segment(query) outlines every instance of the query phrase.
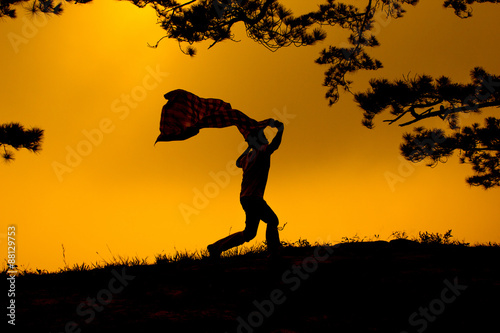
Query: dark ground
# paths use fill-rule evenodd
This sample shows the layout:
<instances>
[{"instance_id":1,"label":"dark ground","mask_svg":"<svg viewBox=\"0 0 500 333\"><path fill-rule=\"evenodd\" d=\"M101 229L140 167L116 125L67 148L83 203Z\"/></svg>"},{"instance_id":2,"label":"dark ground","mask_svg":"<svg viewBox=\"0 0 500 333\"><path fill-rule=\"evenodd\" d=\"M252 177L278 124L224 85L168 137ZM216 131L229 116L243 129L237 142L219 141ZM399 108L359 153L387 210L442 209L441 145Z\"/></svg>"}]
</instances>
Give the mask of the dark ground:
<instances>
[{"instance_id":1,"label":"dark ground","mask_svg":"<svg viewBox=\"0 0 500 333\"><path fill-rule=\"evenodd\" d=\"M191 260L145 266L123 267L109 267L91 271L19 276L16 281L16 329L25 332L297 332L499 332L500 304L500 247L471 247L448 245L432 245L400 240L389 242L370 242L343 244L339 247L319 248L313 247L285 248L282 262L272 262L263 254L253 254L223 259L218 262Z\"/></svg>"}]
</instances>

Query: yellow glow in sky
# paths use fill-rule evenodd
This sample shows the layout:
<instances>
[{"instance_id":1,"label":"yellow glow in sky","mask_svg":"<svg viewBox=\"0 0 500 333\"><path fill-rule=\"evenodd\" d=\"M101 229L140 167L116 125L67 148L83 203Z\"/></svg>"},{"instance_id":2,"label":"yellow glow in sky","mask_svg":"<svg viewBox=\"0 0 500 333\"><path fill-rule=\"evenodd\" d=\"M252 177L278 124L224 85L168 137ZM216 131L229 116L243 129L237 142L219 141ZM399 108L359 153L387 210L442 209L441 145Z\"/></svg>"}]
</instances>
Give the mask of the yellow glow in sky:
<instances>
[{"instance_id":1,"label":"yellow glow in sky","mask_svg":"<svg viewBox=\"0 0 500 333\"><path fill-rule=\"evenodd\" d=\"M0 22L2 78L0 124L14 121L46 130L41 154L17 151L15 163L0 165L2 214L0 234L3 245L8 225L17 225L18 263L26 268L54 270L63 266L62 245L68 265L89 263L119 255L144 258L176 250L200 250L219 238L244 227L244 213L239 203L240 171L232 166L241 151L243 139L236 128L205 129L188 141L153 144L157 136L164 93L180 87L204 97L220 98L257 120L273 117L285 123L283 143L273 157L265 198L285 226L281 239L340 242L342 236L375 236L385 239L395 230L415 235L420 231L445 232L452 228L454 237L471 242L500 242L500 189L469 188L464 179L473 172L468 165L459 165L456 158L433 169L404 161L398 153L402 134L412 129L386 125L379 119L373 131L361 126L362 113L349 94L342 94L339 102L329 108L322 85L324 68L314 63L319 51L330 43L343 41L332 29L326 42L307 48L290 47L273 53L247 39L240 26L235 30L239 43L226 42L207 50L208 44L197 45L198 54L193 59L181 53L176 41L164 40L156 50L146 47L163 36L153 9L140 9L126 2L104 0L81 6L69 5L61 17L21 18ZM384 63L384 68L375 72L358 72L354 77L354 91L365 90L371 77L399 78L407 74L447 75L454 81L467 82L471 68L482 65L490 73L500 73L498 50L499 6L476 5L473 18L461 20L438 1L411 6L403 19L379 21L377 36L382 46L370 52ZM303 11L303 1L288 1L297 14ZM430 120L420 126L441 126L440 121ZM256 242L264 240L264 228L260 227ZM482 122L482 117L462 120Z\"/></svg>"}]
</instances>

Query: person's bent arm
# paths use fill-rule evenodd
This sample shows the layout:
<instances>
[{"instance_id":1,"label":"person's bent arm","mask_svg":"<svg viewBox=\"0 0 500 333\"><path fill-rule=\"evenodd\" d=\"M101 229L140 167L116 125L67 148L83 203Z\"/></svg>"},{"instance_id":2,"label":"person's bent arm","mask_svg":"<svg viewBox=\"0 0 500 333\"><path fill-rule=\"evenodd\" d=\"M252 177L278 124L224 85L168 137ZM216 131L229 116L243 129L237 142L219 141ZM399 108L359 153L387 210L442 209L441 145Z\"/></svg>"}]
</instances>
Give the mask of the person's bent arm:
<instances>
[{"instance_id":1,"label":"person's bent arm","mask_svg":"<svg viewBox=\"0 0 500 333\"><path fill-rule=\"evenodd\" d=\"M240 156L236 161L236 165L238 168L242 168L241 161L242 158L250 151L251 147L249 146Z\"/></svg>"},{"instance_id":2,"label":"person's bent arm","mask_svg":"<svg viewBox=\"0 0 500 333\"><path fill-rule=\"evenodd\" d=\"M268 150L271 155L276 149L278 149L281 143L284 129L284 124L279 121L276 120L269 125L278 129L277 133L270 144L269 143Z\"/></svg>"}]
</instances>

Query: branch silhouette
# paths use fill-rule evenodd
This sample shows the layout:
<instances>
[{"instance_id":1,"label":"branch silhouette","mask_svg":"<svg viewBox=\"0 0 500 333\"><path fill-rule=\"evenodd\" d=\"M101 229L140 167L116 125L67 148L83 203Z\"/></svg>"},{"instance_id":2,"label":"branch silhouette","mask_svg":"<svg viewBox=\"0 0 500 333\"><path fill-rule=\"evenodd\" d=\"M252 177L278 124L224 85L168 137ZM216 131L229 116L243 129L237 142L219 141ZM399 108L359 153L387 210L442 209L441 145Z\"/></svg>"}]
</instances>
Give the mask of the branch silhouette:
<instances>
[{"instance_id":1,"label":"branch silhouette","mask_svg":"<svg viewBox=\"0 0 500 333\"><path fill-rule=\"evenodd\" d=\"M492 188L500 185L500 119L489 117L485 119L485 126L481 127L477 122L471 126L466 126L450 135L446 135L442 129L426 129L422 127L415 128L413 132L405 134L403 138L404 140L400 147L402 155L408 160L413 162L428 161L427 165L433 167L440 162L444 163L457 150L460 163L466 163L471 165L474 175L466 178L466 182L472 186L481 186L486 189Z\"/></svg>"},{"instance_id":2,"label":"branch silhouette","mask_svg":"<svg viewBox=\"0 0 500 333\"><path fill-rule=\"evenodd\" d=\"M14 153L8 147L18 150L24 148L35 153L40 151L44 132L43 130L35 127L27 130L20 123L9 123L0 125L0 146L3 151L2 156L5 162L9 162L14 160Z\"/></svg>"},{"instance_id":3,"label":"branch silhouette","mask_svg":"<svg viewBox=\"0 0 500 333\"><path fill-rule=\"evenodd\" d=\"M399 126L406 126L430 118L437 117L447 121L450 129L457 129L458 114L477 113L486 108L500 106L500 77L490 74L480 67L476 67L470 73L471 83L464 84L452 82L450 78L444 76L435 79L427 75L421 75L411 79L407 78L390 82L386 79L374 79L370 81L370 88L365 93L355 93L355 100L359 107L364 111L362 123L366 128L373 128L373 118L387 110L395 118L383 120L391 124L402 120L405 115L414 118L399 124ZM433 109L439 106L438 110Z\"/></svg>"},{"instance_id":4,"label":"branch silhouette","mask_svg":"<svg viewBox=\"0 0 500 333\"><path fill-rule=\"evenodd\" d=\"M471 126L460 126L460 116L472 114L479 115L483 109L500 107L500 77L490 74L478 66L471 71L471 83L453 83L448 77L441 77L437 79L424 75L411 79L407 78L390 82L385 79L371 80L369 91L355 94L355 100L364 112L362 122L365 127L372 129L374 125L374 118L387 110L394 118L383 120L391 124L400 122L399 126L406 126L437 117L447 122L446 127L454 133L447 135L443 129L429 129L418 127L403 136L404 141L400 147L402 155L408 160L413 162L428 161L427 166L435 166L440 162L444 162L457 151L461 163L471 164L474 175L465 180L472 186L481 186L486 189L500 186L500 119L492 117L486 118L484 128L476 123ZM404 116L411 119L403 121Z\"/></svg>"}]
</instances>

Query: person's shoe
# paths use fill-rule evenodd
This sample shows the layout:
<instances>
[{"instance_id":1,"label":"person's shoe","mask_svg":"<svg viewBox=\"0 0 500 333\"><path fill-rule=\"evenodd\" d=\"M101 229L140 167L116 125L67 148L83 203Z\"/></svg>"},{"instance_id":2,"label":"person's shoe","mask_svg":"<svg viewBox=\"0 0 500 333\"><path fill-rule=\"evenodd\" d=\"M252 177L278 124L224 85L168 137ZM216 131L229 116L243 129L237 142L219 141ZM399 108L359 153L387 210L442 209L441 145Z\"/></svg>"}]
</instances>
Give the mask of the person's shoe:
<instances>
[{"instance_id":1,"label":"person's shoe","mask_svg":"<svg viewBox=\"0 0 500 333\"><path fill-rule=\"evenodd\" d=\"M208 245L207 248L208 251L211 259L220 259L221 252L212 244L210 245Z\"/></svg>"}]
</instances>

